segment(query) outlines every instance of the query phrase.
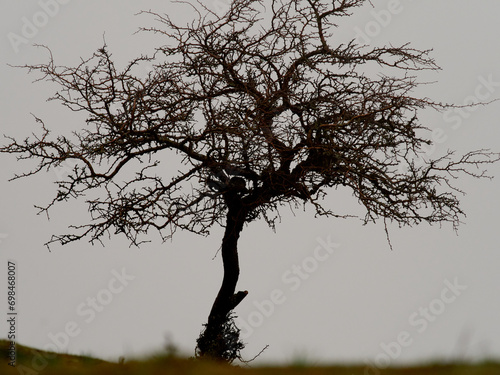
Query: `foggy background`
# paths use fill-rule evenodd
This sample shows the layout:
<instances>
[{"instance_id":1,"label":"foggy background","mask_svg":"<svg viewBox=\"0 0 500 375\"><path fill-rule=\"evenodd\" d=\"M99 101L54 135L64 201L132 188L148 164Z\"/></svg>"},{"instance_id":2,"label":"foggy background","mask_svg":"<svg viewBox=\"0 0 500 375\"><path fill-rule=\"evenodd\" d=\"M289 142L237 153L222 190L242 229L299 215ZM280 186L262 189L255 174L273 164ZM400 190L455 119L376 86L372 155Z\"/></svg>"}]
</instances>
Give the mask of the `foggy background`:
<instances>
[{"instance_id":1,"label":"foggy background","mask_svg":"<svg viewBox=\"0 0 500 375\"><path fill-rule=\"evenodd\" d=\"M269 344L269 348L258 358L259 362L288 362L298 358L312 362L363 362L379 366L435 359L451 360L458 359L476 360L500 357L500 254L498 246L500 170L500 163L489 168L493 181L463 178L456 184L468 193L461 201L467 217L457 236L449 225L429 227L425 224L412 228L389 227L393 250L389 247L382 223L363 226L359 219L315 219L310 211L284 212L275 234L261 221L246 226L239 243L241 273L238 290L249 290L249 295L236 310L247 346L244 352L248 360ZM169 340L190 356L223 278L221 259L217 253L223 231L216 227L208 238L178 232L172 242L161 243L153 232L150 243L133 249L123 237L113 237L102 246L82 242L44 248L51 235L65 233L66 225L82 223L88 218L86 205L74 202L56 206L49 218L36 214L35 204L43 206L54 197L55 183L71 166L9 183L8 178L35 165L31 162L18 162L10 155L1 155L0 209L0 338L7 337L7 260L17 263L17 337L20 344L115 360L162 350ZM31 113L43 119L53 135L82 128L84 118L54 102L44 101L58 89L49 83L32 84L38 76L7 66L47 62L47 52L32 45L41 43L50 47L57 65L73 66L102 46L104 37L118 67L122 67L131 59L162 45L162 38L149 33L134 34L140 26L158 26L150 15L133 15L143 9L169 13L175 19L188 21L193 14L190 7L158 0L88 0L30 1L2 0L0 7L0 132L21 139L40 131ZM416 49L434 48L432 55L443 70L421 75L422 79L436 83L420 87L418 95L457 104L500 99L500 2L493 0L474 2L462 0L390 0L355 9L353 16L342 20L335 36L340 42L356 37L363 43L378 45L411 43ZM499 101L488 105L445 114L430 111L420 114L423 124L441 131L435 148L428 153L436 158L450 148L462 153L482 147L500 151ZM365 213L350 193L332 191L326 204L342 213ZM226 0L205 1L206 6L217 12L227 7ZM68 323L73 336L65 336Z\"/></svg>"}]
</instances>

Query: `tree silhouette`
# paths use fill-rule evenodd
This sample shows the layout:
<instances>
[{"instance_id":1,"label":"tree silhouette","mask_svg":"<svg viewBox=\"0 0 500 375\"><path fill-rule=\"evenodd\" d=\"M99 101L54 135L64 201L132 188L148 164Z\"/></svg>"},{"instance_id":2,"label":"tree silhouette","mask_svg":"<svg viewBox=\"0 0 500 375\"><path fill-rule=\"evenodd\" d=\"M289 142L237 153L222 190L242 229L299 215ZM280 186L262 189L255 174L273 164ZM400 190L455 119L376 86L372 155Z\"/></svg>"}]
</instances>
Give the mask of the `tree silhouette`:
<instances>
[{"instance_id":1,"label":"tree silhouette","mask_svg":"<svg viewBox=\"0 0 500 375\"><path fill-rule=\"evenodd\" d=\"M217 15L200 2L190 4L196 12L193 22L181 26L167 15L151 13L160 26L142 29L163 35L166 42L151 56L140 56L118 71L106 45L75 67L57 66L51 54L48 63L23 66L42 75L38 79L57 83L60 89L52 98L73 111L86 113L87 121L72 137L53 136L40 118L41 134L20 142L12 138L0 151L17 154L19 159L38 159L38 167L13 178L25 177L59 166L69 160L76 162L71 172L57 183L57 195L42 211L48 211L54 204L72 199L87 199L90 216L89 224L71 227L70 234L53 236L50 241L64 244L86 238L93 243L108 235L123 234L138 247L155 229L166 241L179 229L206 236L214 224L225 227L221 248L224 273L222 284L197 344L198 355L231 361L240 356L239 330L234 326L232 311L248 293L236 290L239 273L237 242L246 223L262 218L273 228L281 206L311 205L319 216L345 217L324 204L323 198L337 187L347 187L366 210L364 221L390 220L403 225L450 222L457 227L463 214L457 196L462 192L451 184L460 173L477 177L486 177L483 165L499 160L499 155L486 150L472 151L456 158L452 150L432 160L425 155L424 148L432 143L429 129L418 121L418 111L428 108L440 111L451 106L411 95L419 84L415 76L420 70L439 70L428 51L416 50L409 45L380 47L358 46L355 41L334 46L336 21L367 1L363 0L234 0L225 14ZM153 64L152 72L142 78L135 73L138 65Z\"/></svg>"}]
</instances>

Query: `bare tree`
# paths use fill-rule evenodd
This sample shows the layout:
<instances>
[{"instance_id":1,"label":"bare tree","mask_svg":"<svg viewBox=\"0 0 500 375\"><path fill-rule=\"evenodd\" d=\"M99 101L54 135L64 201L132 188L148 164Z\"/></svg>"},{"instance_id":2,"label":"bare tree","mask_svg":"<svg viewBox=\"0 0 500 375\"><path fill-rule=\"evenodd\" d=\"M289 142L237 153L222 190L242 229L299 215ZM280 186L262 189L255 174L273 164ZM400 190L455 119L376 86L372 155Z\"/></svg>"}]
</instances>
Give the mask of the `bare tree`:
<instances>
[{"instance_id":1,"label":"bare tree","mask_svg":"<svg viewBox=\"0 0 500 375\"><path fill-rule=\"evenodd\" d=\"M165 43L151 57L141 56L118 71L106 45L76 67L57 66L51 55L48 63L24 67L42 74L40 80L56 82L60 89L52 98L73 111L86 113L86 124L72 137L52 136L41 119L42 134L20 142L14 139L0 151L17 154L19 159L37 159L37 168L13 178L29 176L59 166L70 158L77 162L70 174L57 182L57 195L42 211L48 211L54 204L72 199L86 199L91 217L87 225L71 227L71 234L53 236L50 241L64 244L85 238L100 242L105 235L123 234L137 246L154 230L167 240L179 229L206 236L214 224L225 226L221 249L224 273L222 283L198 343L198 354L231 361L240 356L241 343L231 313L248 292L236 292L239 270L237 242L246 223L262 218L273 228L280 206L312 205L319 216L345 217L324 204L323 198L336 187L348 187L367 211L363 221L389 220L404 225L451 222L456 228L463 214L457 197L462 192L451 184L460 173L477 177L486 177L483 165L499 160L499 154L480 149L455 158L452 150L433 160L424 156L424 147L432 143L429 129L420 123L417 114L422 109L442 110L450 106L411 95L419 84L415 76L419 71L439 69L427 51L416 50L409 45L378 47L360 46L354 41L332 46L337 21L367 1L361 0L234 0L225 14L218 15L199 3L190 4L198 16L189 24L179 25L167 15L153 14L160 27L145 29L165 36ZM141 78L133 72L143 63L154 64L149 76ZM165 166L175 162L177 173L165 177ZM94 198L84 198L92 190ZM132 178L126 171L135 170Z\"/></svg>"}]
</instances>

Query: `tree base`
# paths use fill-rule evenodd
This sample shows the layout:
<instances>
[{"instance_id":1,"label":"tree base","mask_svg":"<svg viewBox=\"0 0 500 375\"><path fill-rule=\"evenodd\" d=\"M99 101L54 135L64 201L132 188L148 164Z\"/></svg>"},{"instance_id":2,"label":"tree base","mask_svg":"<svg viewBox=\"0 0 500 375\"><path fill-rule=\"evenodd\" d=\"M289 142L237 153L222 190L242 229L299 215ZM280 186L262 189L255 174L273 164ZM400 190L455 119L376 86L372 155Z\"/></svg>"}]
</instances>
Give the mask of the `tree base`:
<instances>
[{"instance_id":1,"label":"tree base","mask_svg":"<svg viewBox=\"0 0 500 375\"><path fill-rule=\"evenodd\" d=\"M204 324L205 328L200 334L199 338L197 339L196 356L198 358L206 358L231 363L236 359L241 359L241 350L244 349L245 345L240 339L240 329L235 324L234 319L236 316L231 312L225 316L223 321L216 325Z\"/></svg>"}]
</instances>

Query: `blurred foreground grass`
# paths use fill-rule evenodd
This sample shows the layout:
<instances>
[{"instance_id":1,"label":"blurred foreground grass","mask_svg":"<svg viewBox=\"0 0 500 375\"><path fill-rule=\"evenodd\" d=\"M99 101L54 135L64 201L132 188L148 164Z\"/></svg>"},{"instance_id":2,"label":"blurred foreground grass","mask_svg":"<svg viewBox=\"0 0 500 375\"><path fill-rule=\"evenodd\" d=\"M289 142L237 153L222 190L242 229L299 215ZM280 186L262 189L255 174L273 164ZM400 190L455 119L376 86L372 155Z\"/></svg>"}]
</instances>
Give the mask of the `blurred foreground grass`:
<instances>
[{"instance_id":1,"label":"blurred foreground grass","mask_svg":"<svg viewBox=\"0 0 500 375\"><path fill-rule=\"evenodd\" d=\"M489 362L480 364L438 364L407 368L391 368L383 370L370 369L369 371L363 366L338 366L318 367L296 366L274 367L252 366L253 367L228 365L198 360L178 358L166 355L162 356L155 356L141 361L135 360L122 363L113 363L85 356L79 356L51 353L27 347L17 344L15 369L8 365L8 341L0 340L0 350L3 363L0 363L0 374L15 374L30 375L45 374L49 375L80 374L105 375L112 374L135 375L154 375L158 374L173 375L294 375L416 375L500 375L500 363Z\"/></svg>"}]
</instances>

